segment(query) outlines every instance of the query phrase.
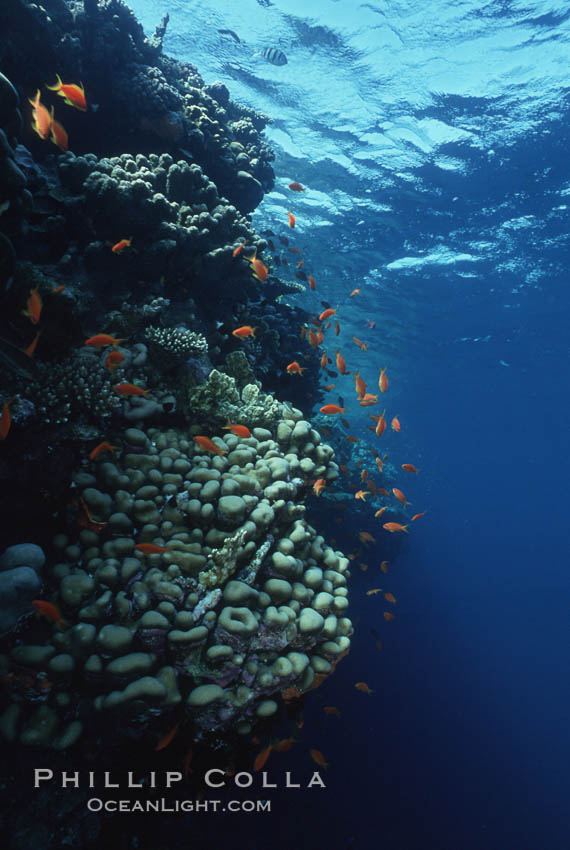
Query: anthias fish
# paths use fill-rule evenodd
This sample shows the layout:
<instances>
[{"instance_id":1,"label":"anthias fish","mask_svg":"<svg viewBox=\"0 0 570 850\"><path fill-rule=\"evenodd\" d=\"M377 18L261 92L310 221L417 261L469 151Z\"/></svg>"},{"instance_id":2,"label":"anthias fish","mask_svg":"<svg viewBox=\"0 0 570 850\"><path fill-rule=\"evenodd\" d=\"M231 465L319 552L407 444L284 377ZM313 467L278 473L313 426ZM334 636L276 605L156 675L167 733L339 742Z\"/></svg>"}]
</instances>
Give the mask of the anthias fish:
<instances>
[{"instance_id":1,"label":"anthias fish","mask_svg":"<svg viewBox=\"0 0 570 850\"><path fill-rule=\"evenodd\" d=\"M82 84L78 85L74 84L63 84L60 77L56 74L57 83L53 85L46 85L47 89L57 92L59 96L63 97L65 103L81 111L87 111L87 105L84 88Z\"/></svg>"}]
</instances>

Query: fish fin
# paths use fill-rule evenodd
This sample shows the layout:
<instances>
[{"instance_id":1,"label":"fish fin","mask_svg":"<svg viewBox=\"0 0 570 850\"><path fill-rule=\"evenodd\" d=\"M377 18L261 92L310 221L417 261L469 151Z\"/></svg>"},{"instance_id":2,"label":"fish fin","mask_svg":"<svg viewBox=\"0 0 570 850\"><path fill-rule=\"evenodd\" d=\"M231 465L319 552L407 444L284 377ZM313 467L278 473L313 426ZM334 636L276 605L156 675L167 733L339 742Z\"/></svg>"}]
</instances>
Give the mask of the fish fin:
<instances>
[{"instance_id":1,"label":"fish fin","mask_svg":"<svg viewBox=\"0 0 570 850\"><path fill-rule=\"evenodd\" d=\"M57 91L61 89L62 83L60 76L56 73L57 82L56 84L52 86L47 84L45 84L46 88L52 91ZM38 93L39 95L39 91L38 89Z\"/></svg>"}]
</instances>

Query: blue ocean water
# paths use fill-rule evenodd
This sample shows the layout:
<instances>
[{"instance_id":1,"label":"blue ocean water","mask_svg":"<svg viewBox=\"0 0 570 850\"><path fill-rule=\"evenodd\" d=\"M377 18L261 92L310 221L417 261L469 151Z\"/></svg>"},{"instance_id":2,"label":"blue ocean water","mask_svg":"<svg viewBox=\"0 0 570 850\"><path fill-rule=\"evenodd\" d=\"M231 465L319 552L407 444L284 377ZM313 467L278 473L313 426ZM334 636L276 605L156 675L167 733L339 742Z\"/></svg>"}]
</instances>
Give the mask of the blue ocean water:
<instances>
[{"instance_id":1,"label":"blue ocean water","mask_svg":"<svg viewBox=\"0 0 570 850\"><path fill-rule=\"evenodd\" d=\"M282 758L283 770L307 769L307 746L318 747L330 761L326 792L282 792L269 819L237 817L231 824L248 829L254 847L315 846L315 838L334 849L380 846L390 850L560 850L570 847L568 629L568 293L570 176L568 162L570 20L566 7L546 2L364 3L327 0L162 1L133 0L129 3L149 33L169 13L165 52L197 65L206 82L223 80L234 99L261 109L274 119L266 134L276 151L276 186L253 216L257 230L283 231L289 208L296 214L295 240L319 282L317 292L298 296L299 303L319 311L322 298L339 308L348 368L358 367L374 393L379 367L387 367L390 383L385 405L401 419L402 431L384 436L393 463L414 462L421 473L400 482L415 511L427 511L396 547L360 507L350 507L341 524L319 504L322 529L349 552L361 530L373 531L378 543L364 554L370 571L353 570L350 616L358 621L351 654L305 706L304 752L294 748ZM381 603L364 592L377 584L396 595L396 620L384 623ZM289 64L278 68L256 53L269 46L284 51ZM366 441L367 415L351 415L351 433ZM349 347L352 334L368 342L366 353ZM286 185L299 180L308 192L292 197ZM370 697L354 689L355 681L366 681L374 691ZM377 567L388 551L392 565L387 577ZM338 706L342 717L322 716L324 704ZM216 838L216 826L204 823L202 836ZM384 646L378 653L373 628Z\"/></svg>"}]
</instances>

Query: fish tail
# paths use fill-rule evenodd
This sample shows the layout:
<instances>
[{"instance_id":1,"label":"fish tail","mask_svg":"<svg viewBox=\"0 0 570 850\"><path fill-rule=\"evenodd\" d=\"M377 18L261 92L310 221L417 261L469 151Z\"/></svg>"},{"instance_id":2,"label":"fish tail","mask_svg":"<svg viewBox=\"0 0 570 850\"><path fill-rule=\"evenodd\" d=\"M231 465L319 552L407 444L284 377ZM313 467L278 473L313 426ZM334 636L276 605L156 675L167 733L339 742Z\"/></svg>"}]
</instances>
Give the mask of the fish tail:
<instances>
[{"instance_id":1,"label":"fish tail","mask_svg":"<svg viewBox=\"0 0 570 850\"><path fill-rule=\"evenodd\" d=\"M231 418L228 414L228 421L226 426L222 426L222 430L230 430L232 426L231 419Z\"/></svg>"},{"instance_id":2,"label":"fish tail","mask_svg":"<svg viewBox=\"0 0 570 850\"><path fill-rule=\"evenodd\" d=\"M57 82L56 84L52 86L52 85L45 84L47 89L54 91L58 91L62 88L62 83L61 79L58 74L56 74ZM39 91L38 89L38 93L39 95Z\"/></svg>"},{"instance_id":3,"label":"fish tail","mask_svg":"<svg viewBox=\"0 0 570 850\"><path fill-rule=\"evenodd\" d=\"M116 349L117 349L120 343L128 340L128 338L120 338L116 340L113 347Z\"/></svg>"},{"instance_id":4,"label":"fish tail","mask_svg":"<svg viewBox=\"0 0 570 850\"><path fill-rule=\"evenodd\" d=\"M32 106L36 107L39 105L40 99L40 89L38 89L35 98L28 98L29 102Z\"/></svg>"}]
</instances>

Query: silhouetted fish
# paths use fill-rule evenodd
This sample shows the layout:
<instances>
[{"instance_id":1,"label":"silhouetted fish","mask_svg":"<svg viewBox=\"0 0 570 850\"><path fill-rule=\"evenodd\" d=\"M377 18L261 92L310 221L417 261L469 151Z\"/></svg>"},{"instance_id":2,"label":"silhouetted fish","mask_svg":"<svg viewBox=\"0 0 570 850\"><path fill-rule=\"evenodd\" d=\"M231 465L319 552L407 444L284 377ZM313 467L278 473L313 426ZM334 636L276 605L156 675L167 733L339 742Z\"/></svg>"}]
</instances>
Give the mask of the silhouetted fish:
<instances>
[{"instance_id":1,"label":"silhouetted fish","mask_svg":"<svg viewBox=\"0 0 570 850\"><path fill-rule=\"evenodd\" d=\"M240 39L235 32L229 29L218 29L218 33L230 35L237 43L241 43Z\"/></svg>"}]
</instances>

